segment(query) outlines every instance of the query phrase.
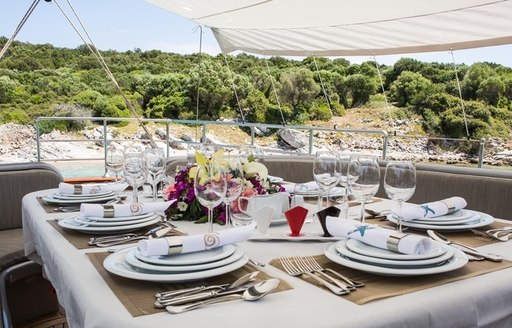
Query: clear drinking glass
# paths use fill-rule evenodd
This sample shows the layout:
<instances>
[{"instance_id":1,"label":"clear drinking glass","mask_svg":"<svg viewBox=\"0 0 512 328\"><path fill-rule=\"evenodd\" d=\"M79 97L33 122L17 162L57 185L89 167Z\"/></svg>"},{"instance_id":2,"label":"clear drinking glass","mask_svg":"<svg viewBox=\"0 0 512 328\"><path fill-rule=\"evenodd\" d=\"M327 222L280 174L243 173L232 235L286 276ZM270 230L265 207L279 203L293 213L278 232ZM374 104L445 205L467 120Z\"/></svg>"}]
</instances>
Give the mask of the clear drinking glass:
<instances>
[{"instance_id":1,"label":"clear drinking glass","mask_svg":"<svg viewBox=\"0 0 512 328\"><path fill-rule=\"evenodd\" d=\"M225 174L227 187L226 190L226 195L223 201L225 205L226 226L231 226L231 203L240 196L243 190L244 186L244 176L240 156L236 155L224 155L214 161L214 164L219 165L219 167L223 169Z\"/></svg>"},{"instance_id":2,"label":"clear drinking glass","mask_svg":"<svg viewBox=\"0 0 512 328\"><path fill-rule=\"evenodd\" d=\"M384 181L384 187L386 195L392 200L398 201L399 212L397 220L397 230L401 232L402 230L402 211L403 203L411 198L415 191L416 185L416 171L414 163L407 161L391 161L386 166Z\"/></svg>"},{"instance_id":3,"label":"clear drinking glass","mask_svg":"<svg viewBox=\"0 0 512 328\"><path fill-rule=\"evenodd\" d=\"M354 177L349 174L349 165L352 154L342 153L338 155L340 163L340 179L339 183L343 188L343 197L342 202L343 208L344 218L349 218L349 213L348 198L350 191L350 186L354 181Z\"/></svg>"},{"instance_id":4,"label":"clear drinking glass","mask_svg":"<svg viewBox=\"0 0 512 328\"><path fill-rule=\"evenodd\" d=\"M142 150L142 147L137 145L130 145L124 147L124 158L123 162L124 176L128 184L132 187L133 192L133 196L132 203L138 203L138 188L142 186L144 182L146 177Z\"/></svg>"},{"instance_id":5,"label":"clear drinking glass","mask_svg":"<svg viewBox=\"0 0 512 328\"><path fill-rule=\"evenodd\" d=\"M223 169L218 165L208 165L204 166L198 165L194 181L194 189L196 197L200 204L208 209L208 232L213 232L213 208L221 204L226 194L227 184Z\"/></svg>"},{"instance_id":6,"label":"clear drinking glass","mask_svg":"<svg viewBox=\"0 0 512 328\"><path fill-rule=\"evenodd\" d=\"M373 155L353 155L350 160L348 171L349 179L353 179L353 181L350 185L351 194L361 203L360 221L364 223L365 213L365 203L372 199L372 198L378 191L380 183L380 170L377 156Z\"/></svg>"},{"instance_id":7,"label":"clear drinking glass","mask_svg":"<svg viewBox=\"0 0 512 328\"><path fill-rule=\"evenodd\" d=\"M107 171L111 174L115 175L115 181L117 182L119 179L119 174L123 171L124 151L123 147L117 144L110 143L106 150L106 156L105 160Z\"/></svg>"},{"instance_id":8,"label":"clear drinking glass","mask_svg":"<svg viewBox=\"0 0 512 328\"><path fill-rule=\"evenodd\" d=\"M327 151L321 151L316 153L313 165L313 176L315 181L319 186L319 202L318 206L320 211L323 207L323 201L324 195L327 199L326 205L329 206L329 193L331 189L337 185L340 180L341 174L341 165L340 161L338 157L335 153Z\"/></svg>"},{"instance_id":9,"label":"clear drinking glass","mask_svg":"<svg viewBox=\"0 0 512 328\"><path fill-rule=\"evenodd\" d=\"M147 174L147 182L151 184L152 188L153 200L155 203L157 200L158 188L158 184L163 180L163 176L165 168L165 158L164 154L163 149L159 148L147 148L143 153L145 167Z\"/></svg>"}]
</instances>

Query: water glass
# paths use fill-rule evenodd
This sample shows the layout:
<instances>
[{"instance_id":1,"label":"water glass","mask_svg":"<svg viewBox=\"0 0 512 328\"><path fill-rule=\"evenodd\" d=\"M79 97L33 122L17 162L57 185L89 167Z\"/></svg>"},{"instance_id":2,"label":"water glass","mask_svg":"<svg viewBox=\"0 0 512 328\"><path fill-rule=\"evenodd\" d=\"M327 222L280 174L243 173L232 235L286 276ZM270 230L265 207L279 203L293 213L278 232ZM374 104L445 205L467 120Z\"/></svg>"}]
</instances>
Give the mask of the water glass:
<instances>
[{"instance_id":1,"label":"water glass","mask_svg":"<svg viewBox=\"0 0 512 328\"><path fill-rule=\"evenodd\" d=\"M138 203L138 188L144 184L146 174L145 173L144 162L143 158L142 147L138 145L130 145L124 147L124 158L123 162L124 176L128 184L132 187L133 192L133 196L132 203Z\"/></svg>"},{"instance_id":2,"label":"water glass","mask_svg":"<svg viewBox=\"0 0 512 328\"><path fill-rule=\"evenodd\" d=\"M416 171L414 163L407 161L391 161L386 166L384 181L384 186L385 192L389 199L394 200L398 202L398 207L397 230L401 232L402 230L402 211L403 203L411 198L415 191L416 185Z\"/></svg>"},{"instance_id":3,"label":"water glass","mask_svg":"<svg viewBox=\"0 0 512 328\"><path fill-rule=\"evenodd\" d=\"M313 165L313 176L315 181L319 187L319 202L318 206L320 211L323 207L323 201L324 195L327 199L327 208L329 205L329 193L331 189L337 185L340 179L341 173L341 164L339 158L332 152L325 151L321 151L316 153Z\"/></svg>"},{"instance_id":4,"label":"water glass","mask_svg":"<svg viewBox=\"0 0 512 328\"><path fill-rule=\"evenodd\" d=\"M163 149L159 148L149 148L144 151L143 155L144 159L145 169L147 173L147 181L152 187L152 193L153 201L156 202L158 190L157 185L163 180L163 176L165 168L165 159Z\"/></svg>"},{"instance_id":5,"label":"water glass","mask_svg":"<svg viewBox=\"0 0 512 328\"><path fill-rule=\"evenodd\" d=\"M227 226L231 225L231 203L238 198L241 194L244 188L244 175L242 165L240 160L240 156L234 155L226 155L215 159L213 163L223 169L226 179L227 186L226 191L226 195L223 201L225 205L225 220Z\"/></svg>"},{"instance_id":6,"label":"water glass","mask_svg":"<svg viewBox=\"0 0 512 328\"><path fill-rule=\"evenodd\" d=\"M114 174L116 183L119 179L119 174L123 171L124 149L119 145L114 143L110 143L106 150L106 156L105 161L107 170L110 174Z\"/></svg>"},{"instance_id":7,"label":"water glass","mask_svg":"<svg viewBox=\"0 0 512 328\"><path fill-rule=\"evenodd\" d=\"M354 181L350 185L351 194L361 203L360 221L364 223L365 213L365 203L371 200L378 190L380 185L380 169L377 156L373 155L353 155L350 160L348 170L349 179Z\"/></svg>"},{"instance_id":8,"label":"water glass","mask_svg":"<svg viewBox=\"0 0 512 328\"><path fill-rule=\"evenodd\" d=\"M200 204L208 209L208 232L213 232L213 208L221 204L226 194L227 187L226 178L223 169L218 165L204 165L206 166L198 165L194 181L194 190L196 197Z\"/></svg>"}]
</instances>

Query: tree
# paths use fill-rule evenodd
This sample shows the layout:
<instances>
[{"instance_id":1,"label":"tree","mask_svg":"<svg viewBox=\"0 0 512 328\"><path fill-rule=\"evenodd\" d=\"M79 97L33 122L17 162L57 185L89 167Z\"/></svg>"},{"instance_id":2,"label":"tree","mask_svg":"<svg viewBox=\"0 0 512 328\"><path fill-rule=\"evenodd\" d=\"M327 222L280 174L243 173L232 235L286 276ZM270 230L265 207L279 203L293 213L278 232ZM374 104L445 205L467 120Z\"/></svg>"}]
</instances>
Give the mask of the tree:
<instances>
[{"instance_id":1,"label":"tree","mask_svg":"<svg viewBox=\"0 0 512 328\"><path fill-rule=\"evenodd\" d=\"M418 104L421 100L425 98L431 90L433 86L432 82L421 75L421 74L409 71L403 71L397 79L392 84L390 88L390 100L396 102L396 106L403 107Z\"/></svg>"},{"instance_id":2,"label":"tree","mask_svg":"<svg viewBox=\"0 0 512 328\"><path fill-rule=\"evenodd\" d=\"M505 84L500 77L496 76L491 76L482 81L479 86L476 92L478 98L483 100L490 105L497 106L500 99L500 97L504 96L506 88Z\"/></svg>"},{"instance_id":3,"label":"tree","mask_svg":"<svg viewBox=\"0 0 512 328\"><path fill-rule=\"evenodd\" d=\"M483 81L488 78L496 75L496 74L488 63L476 63L469 68L462 81L461 86L463 97L465 99L477 99L477 91Z\"/></svg>"},{"instance_id":4,"label":"tree","mask_svg":"<svg viewBox=\"0 0 512 328\"><path fill-rule=\"evenodd\" d=\"M299 105L305 105L316 97L320 91L320 86L315 82L313 73L305 68L293 68L282 73L280 79L281 86L278 92L281 101L286 104L290 105L296 111Z\"/></svg>"},{"instance_id":5,"label":"tree","mask_svg":"<svg viewBox=\"0 0 512 328\"><path fill-rule=\"evenodd\" d=\"M17 83L7 76L0 76L0 103L6 103L11 102L14 98L16 93Z\"/></svg>"}]
</instances>

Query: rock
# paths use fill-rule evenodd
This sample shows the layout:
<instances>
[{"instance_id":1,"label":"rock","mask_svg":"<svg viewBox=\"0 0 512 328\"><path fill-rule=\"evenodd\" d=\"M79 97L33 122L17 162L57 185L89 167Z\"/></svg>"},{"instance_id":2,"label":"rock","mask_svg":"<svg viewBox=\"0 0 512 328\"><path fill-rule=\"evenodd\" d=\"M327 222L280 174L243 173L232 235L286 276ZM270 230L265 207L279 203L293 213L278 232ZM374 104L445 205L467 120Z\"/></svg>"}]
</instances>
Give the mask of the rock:
<instances>
[{"instance_id":1,"label":"rock","mask_svg":"<svg viewBox=\"0 0 512 328\"><path fill-rule=\"evenodd\" d=\"M283 141L288 145L295 149L299 149L304 147L306 146L308 142L307 141L308 137L303 133L299 131L290 129L281 129L278 133L278 134L282 141Z\"/></svg>"}]
</instances>

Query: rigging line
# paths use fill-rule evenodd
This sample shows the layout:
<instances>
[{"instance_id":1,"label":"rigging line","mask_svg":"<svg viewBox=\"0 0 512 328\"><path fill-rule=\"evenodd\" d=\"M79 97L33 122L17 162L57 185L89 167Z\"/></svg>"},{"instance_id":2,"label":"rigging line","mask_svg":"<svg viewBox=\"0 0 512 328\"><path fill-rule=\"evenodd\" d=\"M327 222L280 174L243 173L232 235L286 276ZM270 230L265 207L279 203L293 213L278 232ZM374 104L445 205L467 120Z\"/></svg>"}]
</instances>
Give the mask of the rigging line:
<instances>
[{"instance_id":1,"label":"rigging line","mask_svg":"<svg viewBox=\"0 0 512 328\"><path fill-rule=\"evenodd\" d=\"M458 76L458 72L457 67L454 56L453 48L451 46L450 48L450 52L452 57L453 67L454 69L457 86L458 91L459 95L461 110L462 110L465 127L466 131L466 135L469 140L470 137L465 109L461 88L460 81Z\"/></svg>"},{"instance_id":2,"label":"rigging line","mask_svg":"<svg viewBox=\"0 0 512 328\"><path fill-rule=\"evenodd\" d=\"M314 55L313 58L313 59L315 66L319 79L320 83L324 96L326 100L331 113L331 116L334 116L333 112L329 95L328 95L324 85L323 80L320 73L315 57Z\"/></svg>"},{"instance_id":3,"label":"rigging line","mask_svg":"<svg viewBox=\"0 0 512 328\"><path fill-rule=\"evenodd\" d=\"M377 62L375 54L373 54L373 60L375 64L377 71L380 83L383 96L384 96L385 104L386 111L388 115L388 118L390 122L391 125L393 121L392 119L391 112L388 99L386 94L385 91L384 84L382 76L378 62Z\"/></svg>"},{"instance_id":4,"label":"rigging line","mask_svg":"<svg viewBox=\"0 0 512 328\"><path fill-rule=\"evenodd\" d=\"M123 99L128 108L132 114L137 120L139 124L144 131L149 141L152 148L157 148L157 146L146 126L143 123L141 119L137 113L131 102L126 95L122 90L113 74L106 63L103 57L95 45L93 41L72 5L70 0L66 0L68 4L79 23L85 34L89 40L89 42L87 42L81 32L80 32L60 5L57 0L53 0L72 27L99 62L101 66L105 71L108 77L110 78L116 89Z\"/></svg>"},{"instance_id":5,"label":"rigging line","mask_svg":"<svg viewBox=\"0 0 512 328\"><path fill-rule=\"evenodd\" d=\"M243 123L245 123L245 119L241 106L235 83L233 74L231 70L225 54L223 52L223 57L229 74L232 86L235 96L239 110L241 117Z\"/></svg>"},{"instance_id":6,"label":"rigging line","mask_svg":"<svg viewBox=\"0 0 512 328\"><path fill-rule=\"evenodd\" d=\"M200 31L199 48L199 52L198 73L198 77L196 91L196 116L195 118L197 122L199 119L199 101L201 78L201 73L202 55L203 33L203 29L202 25L198 25L194 30L195 32L198 28ZM195 131L195 139L197 142L198 138L198 127L196 124ZM207 140L202 140L203 144Z\"/></svg>"},{"instance_id":7,"label":"rigging line","mask_svg":"<svg viewBox=\"0 0 512 328\"><path fill-rule=\"evenodd\" d=\"M2 58L21 29L40 1L41 0L34 0L34 1L29 8L23 17L13 33L11 37L0 51L0 59Z\"/></svg>"},{"instance_id":8,"label":"rigging line","mask_svg":"<svg viewBox=\"0 0 512 328\"><path fill-rule=\"evenodd\" d=\"M277 92L277 91L275 87L274 81L270 71L267 58L265 56L265 61L268 74L270 79L273 92L275 96L276 100L280 113L283 125L286 125L286 121L285 121L281 106Z\"/></svg>"}]
</instances>

